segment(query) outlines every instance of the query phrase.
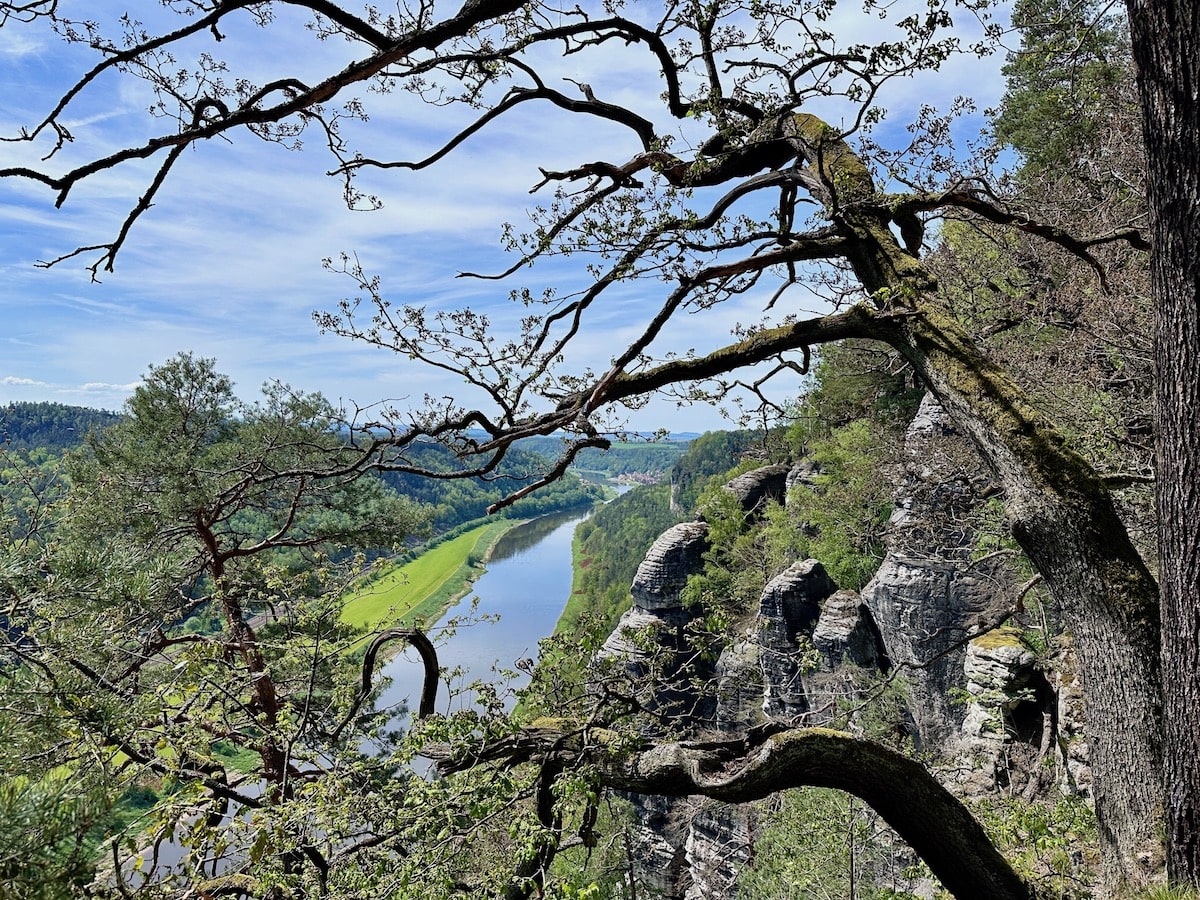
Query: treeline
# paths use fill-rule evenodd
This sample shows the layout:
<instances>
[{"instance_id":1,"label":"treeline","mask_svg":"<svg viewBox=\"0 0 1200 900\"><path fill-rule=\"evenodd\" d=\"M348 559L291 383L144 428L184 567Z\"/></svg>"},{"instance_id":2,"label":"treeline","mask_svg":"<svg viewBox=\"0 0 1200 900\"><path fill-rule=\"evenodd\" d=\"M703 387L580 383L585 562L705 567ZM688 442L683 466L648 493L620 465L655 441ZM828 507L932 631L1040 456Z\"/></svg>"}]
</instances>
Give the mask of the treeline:
<instances>
[{"instance_id":1,"label":"treeline","mask_svg":"<svg viewBox=\"0 0 1200 900\"><path fill-rule=\"evenodd\" d=\"M123 420L119 413L49 402L21 402L0 408L0 437L6 453L0 464L0 498L22 526L28 522L29 505L49 501L59 494L62 453L81 445L89 433L105 429ZM536 478L549 467L548 454L525 448L511 450L498 474L488 478L442 480L398 473L384 473L380 476L386 486L431 509L431 529L438 534L487 515L487 507ZM530 518L553 512L589 505L602 498L604 491L571 474L506 508L499 515L516 518ZM447 449L431 444L409 451L409 459L433 471L452 471L454 460ZM632 471L643 471L634 467L661 457L677 458L683 448L651 450L633 445L615 452Z\"/></svg>"},{"instance_id":2,"label":"treeline","mask_svg":"<svg viewBox=\"0 0 1200 900\"><path fill-rule=\"evenodd\" d=\"M383 472L381 478L388 487L412 500L430 507L432 511L432 528L435 533L444 532L487 515L488 507L540 477L550 467L550 461L542 454L519 448L510 450L497 473L488 477L440 479L407 473ZM591 505L604 497L603 488L583 481L572 472L498 512L500 516L511 518L530 518L554 512ZM450 451L440 445L428 444L407 450L406 456L410 462L434 472L453 472L455 460Z\"/></svg>"},{"instance_id":3,"label":"treeline","mask_svg":"<svg viewBox=\"0 0 1200 900\"><path fill-rule=\"evenodd\" d=\"M121 418L118 414L106 411L51 402L15 402L0 408L0 440L11 450L28 451L42 449L52 454L60 454L65 450L80 443L90 431L107 427Z\"/></svg>"},{"instance_id":4,"label":"treeline","mask_svg":"<svg viewBox=\"0 0 1200 900\"><path fill-rule=\"evenodd\" d=\"M688 450L689 442L678 440L665 441L617 442L609 449L585 448L574 459L573 468L578 471L601 474L610 478L631 474L665 475ZM522 440L519 444L520 449L533 452L552 459L558 457L563 449L563 442L553 437L535 437Z\"/></svg>"}]
</instances>

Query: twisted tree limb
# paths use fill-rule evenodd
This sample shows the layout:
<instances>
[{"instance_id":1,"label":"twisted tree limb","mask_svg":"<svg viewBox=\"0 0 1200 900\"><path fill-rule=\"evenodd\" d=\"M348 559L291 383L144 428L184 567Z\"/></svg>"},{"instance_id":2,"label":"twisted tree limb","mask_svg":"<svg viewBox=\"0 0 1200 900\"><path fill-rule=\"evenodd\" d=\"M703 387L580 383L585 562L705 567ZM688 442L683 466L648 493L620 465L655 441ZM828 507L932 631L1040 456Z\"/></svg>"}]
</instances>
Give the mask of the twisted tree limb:
<instances>
[{"instance_id":1,"label":"twisted tree limb","mask_svg":"<svg viewBox=\"0 0 1200 900\"><path fill-rule=\"evenodd\" d=\"M704 797L728 803L753 802L785 789L813 786L843 790L864 799L920 855L948 891L962 900L1035 900L1037 891L1013 870L965 806L918 762L882 745L829 729L755 729L742 738L711 742L644 743L628 753L611 753L613 733L599 728L569 729L552 726L528 729L477 751L469 757L451 757L445 748L430 748L445 773L488 762L515 764L534 761L562 768L593 766L601 786L620 791L676 797Z\"/></svg>"},{"instance_id":2,"label":"twisted tree limb","mask_svg":"<svg viewBox=\"0 0 1200 900\"><path fill-rule=\"evenodd\" d=\"M346 714L330 736L330 740L336 740L357 714L372 690L376 660L381 649L387 644L397 640L406 640L421 656L424 668L424 678L417 719L425 719L434 713L439 677L439 667L436 649L428 637L420 629L391 629L377 634L368 646L363 659L361 685L355 698Z\"/></svg>"}]
</instances>

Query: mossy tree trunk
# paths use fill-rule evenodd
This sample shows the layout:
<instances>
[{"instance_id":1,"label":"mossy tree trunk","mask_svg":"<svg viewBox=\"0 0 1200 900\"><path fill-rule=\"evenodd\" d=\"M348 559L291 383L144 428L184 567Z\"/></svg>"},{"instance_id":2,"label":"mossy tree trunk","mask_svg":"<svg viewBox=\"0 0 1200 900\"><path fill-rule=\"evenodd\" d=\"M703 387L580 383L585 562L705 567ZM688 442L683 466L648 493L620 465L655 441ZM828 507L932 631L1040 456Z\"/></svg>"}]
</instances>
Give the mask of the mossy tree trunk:
<instances>
[{"instance_id":1,"label":"mossy tree trunk","mask_svg":"<svg viewBox=\"0 0 1200 900\"><path fill-rule=\"evenodd\" d=\"M1014 537L1042 576L1060 607L1075 644L1087 700L1086 723L1108 888L1155 878L1163 860L1158 816L1162 807L1162 725L1158 587L1115 510L1110 493L1094 469L1037 410L1012 378L981 351L940 301L934 277L901 248L884 221L860 218L851 211L843 218L856 235L850 259L865 286L888 312L898 313L884 339L902 353L937 399L969 436L1004 488L1005 509Z\"/></svg>"},{"instance_id":2,"label":"mossy tree trunk","mask_svg":"<svg viewBox=\"0 0 1200 900\"><path fill-rule=\"evenodd\" d=\"M778 124L772 134L791 143L798 158L808 164L801 174L810 193L825 204L834 231L813 244L814 255L836 253L848 261L873 303L831 317L766 332L700 360L666 366L620 383L623 393L642 383L669 383L687 367L700 376L708 365L727 372L733 363L768 358L769 353L852 336L880 339L898 350L971 440L1003 486L1007 516L1016 540L1044 578L1074 639L1087 701L1086 722L1107 884L1112 891L1157 878L1162 862L1162 679L1160 667L1158 585L1129 537L1102 478L1039 411L1012 378L982 351L943 303L935 275L893 235L891 223L904 224L913 212L946 203L948 198L907 197L898 201L878 192L866 167L834 130L814 116L803 113ZM720 177L719 166L702 170L705 181ZM1074 242L1076 251L1087 256L1085 243ZM687 185L682 168L674 176Z\"/></svg>"},{"instance_id":3,"label":"mossy tree trunk","mask_svg":"<svg viewBox=\"0 0 1200 900\"><path fill-rule=\"evenodd\" d=\"M961 900L1035 900L1036 888L1017 875L969 811L920 762L884 746L841 732L820 728L771 730L725 741L643 744L613 754L608 748L611 734L599 729L566 730L555 727L564 723L541 720L544 724L495 743L466 762L439 748L428 749L445 772L484 762L502 760L510 764L538 760L545 766L576 769L589 766L599 784L614 790L674 797L704 797L730 803L748 803L784 790L806 786L834 788L859 796L875 809L922 858L948 891Z\"/></svg>"},{"instance_id":4,"label":"mossy tree trunk","mask_svg":"<svg viewBox=\"0 0 1200 900\"><path fill-rule=\"evenodd\" d=\"M1200 696L1200 97L1200 4L1178 0L1128 0L1143 116L1153 246L1151 267L1152 291L1156 312L1155 359L1155 437L1162 616L1162 651L1164 682L1166 825L1169 874L1173 881L1200 886Z\"/></svg>"}]
</instances>

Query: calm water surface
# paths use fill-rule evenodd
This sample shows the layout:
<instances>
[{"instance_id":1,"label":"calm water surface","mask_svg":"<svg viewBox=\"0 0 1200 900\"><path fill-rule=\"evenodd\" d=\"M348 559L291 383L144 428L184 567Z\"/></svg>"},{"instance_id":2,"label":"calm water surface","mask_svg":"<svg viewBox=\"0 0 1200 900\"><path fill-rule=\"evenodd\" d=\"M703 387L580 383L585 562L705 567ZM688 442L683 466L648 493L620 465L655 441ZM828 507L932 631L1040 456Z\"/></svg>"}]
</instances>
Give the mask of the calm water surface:
<instances>
[{"instance_id":1,"label":"calm water surface","mask_svg":"<svg viewBox=\"0 0 1200 900\"><path fill-rule=\"evenodd\" d=\"M529 682L528 676L516 664L520 661L536 662L539 640L551 635L569 597L573 576L571 546L575 527L590 514L590 509L547 516L516 527L499 540L483 575L476 582L471 593L447 613L442 625L460 617L471 620L447 634L444 627L435 627L430 635L438 647L439 662L444 671L461 667L464 673L451 684L456 688L475 679L496 680L499 669L517 672L510 686L515 689ZM422 672L420 660L412 650L404 650L380 667L380 673L393 681L380 695L379 707L406 704L415 707L419 700ZM437 710L444 713L470 703L470 694L450 697L445 680L439 687ZM471 597L479 598L475 611L471 612Z\"/></svg>"}]
</instances>

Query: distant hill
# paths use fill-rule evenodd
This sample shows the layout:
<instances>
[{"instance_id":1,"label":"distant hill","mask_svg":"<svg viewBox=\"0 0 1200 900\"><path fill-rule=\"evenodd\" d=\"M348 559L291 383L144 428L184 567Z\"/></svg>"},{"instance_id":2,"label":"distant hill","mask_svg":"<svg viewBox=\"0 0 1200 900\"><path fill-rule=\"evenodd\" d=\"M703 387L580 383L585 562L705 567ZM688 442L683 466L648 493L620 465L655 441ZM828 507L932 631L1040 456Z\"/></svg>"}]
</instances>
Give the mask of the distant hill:
<instances>
[{"instance_id":1,"label":"distant hill","mask_svg":"<svg viewBox=\"0 0 1200 900\"><path fill-rule=\"evenodd\" d=\"M672 438L671 440L614 442L610 449L586 448L578 454L573 465L574 471L604 475L611 478L632 474L643 474L663 477L686 451L689 443ZM563 440L556 436L524 438L516 445L521 449L537 453L549 459L555 459L565 450Z\"/></svg>"},{"instance_id":2,"label":"distant hill","mask_svg":"<svg viewBox=\"0 0 1200 900\"><path fill-rule=\"evenodd\" d=\"M80 444L91 430L104 428L120 420L121 416L113 412L50 402L14 402L0 408L0 438L10 449L27 450L42 448L57 453Z\"/></svg>"}]
</instances>

